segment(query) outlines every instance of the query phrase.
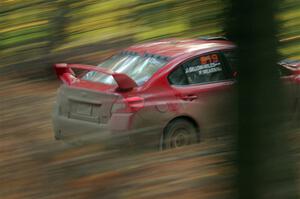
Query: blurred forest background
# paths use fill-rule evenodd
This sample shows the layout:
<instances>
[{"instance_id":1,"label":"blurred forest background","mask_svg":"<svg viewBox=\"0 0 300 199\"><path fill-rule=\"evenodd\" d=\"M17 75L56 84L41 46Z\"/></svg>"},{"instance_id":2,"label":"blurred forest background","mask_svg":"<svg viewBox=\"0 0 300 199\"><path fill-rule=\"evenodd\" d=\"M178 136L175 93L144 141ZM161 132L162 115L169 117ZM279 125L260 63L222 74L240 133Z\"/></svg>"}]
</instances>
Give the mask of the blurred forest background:
<instances>
[{"instance_id":1,"label":"blurred forest background","mask_svg":"<svg viewBox=\"0 0 300 199\"><path fill-rule=\"evenodd\" d=\"M51 111L59 81L45 81L45 78L54 78L52 64L56 62L74 62L90 64L96 64L116 51L135 43L169 37L195 37L211 35L223 35L227 13L230 9L230 0L65 0L0 0L0 161L0 198L52 198L150 198L234 198L236 191L234 187L236 173L236 156L232 138L223 138L219 140L213 140L181 150L136 154L129 150L119 151L107 150L100 144L73 146L54 140L51 123ZM300 59L300 0L280 0L279 10L276 14L279 29L277 35L279 42L278 52L282 57ZM289 135L289 148L296 163L297 190L300 190L300 160L300 129L292 129ZM274 180L276 187L286 187L283 191L291 191L291 184ZM281 158L278 162L271 161L266 169L273 168L276 163L283 162ZM264 180L259 184L265 189ZM252 147L257 148L253 140ZM280 172L285 176L286 170ZM269 175L275 170L270 170Z\"/></svg>"},{"instance_id":2,"label":"blurred forest background","mask_svg":"<svg viewBox=\"0 0 300 199\"><path fill-rule=\"evenodd\" d=\"M168 37L195 37L205 35L217 35L224 34L224 13L228 10L226 0L191 0L187 1L177 0L166 0L162 1L152 0L57 0L50 1L45 0L2 0L0 10L0 50L1 67L2 71L16 73L15 69L22 74L32 74L34 70L50 68L49 64L59 61L75 61L91 63L97 63L113 51L137 42ZM280 29L278 37L281 41L279 52L285 57L300 58L300 8L298 0L281 0L280 5L280 10L277 15L280 23ZM47 75L47 72L39 75Z\"/></svg>"}]
</instances>

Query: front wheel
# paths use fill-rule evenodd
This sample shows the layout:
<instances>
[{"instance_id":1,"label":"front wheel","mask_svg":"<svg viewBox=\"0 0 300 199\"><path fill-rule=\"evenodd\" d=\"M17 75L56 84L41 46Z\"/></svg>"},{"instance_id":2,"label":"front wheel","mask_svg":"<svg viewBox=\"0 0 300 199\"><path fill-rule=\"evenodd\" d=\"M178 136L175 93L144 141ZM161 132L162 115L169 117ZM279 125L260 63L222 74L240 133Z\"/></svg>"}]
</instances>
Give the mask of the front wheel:
<instances>
[{"instance_id":1,"label":"front wheel","mask_svg":"<svg viewBox=\"0 0 300 199\"><path fill-rule=\"evenodd\" d=\"M195 127L191 122L184 120L180 119L182 120L176 120L167 125L164 136L163 143L163 149L168 149L177 148L193 144L197 142L197 131Z\"/></svg>"}]
</instances>

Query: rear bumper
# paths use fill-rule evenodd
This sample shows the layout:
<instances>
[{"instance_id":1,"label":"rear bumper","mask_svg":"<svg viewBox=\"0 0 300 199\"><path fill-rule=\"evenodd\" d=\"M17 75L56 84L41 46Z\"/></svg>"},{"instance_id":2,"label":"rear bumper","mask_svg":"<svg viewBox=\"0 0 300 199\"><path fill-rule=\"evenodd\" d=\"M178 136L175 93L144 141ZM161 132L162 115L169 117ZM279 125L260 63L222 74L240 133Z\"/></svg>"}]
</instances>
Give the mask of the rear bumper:
<instances>
[{"instance_id":1,"label":"rear bumper","mask_svg":"<svg viewBox=\"0 0 300 199\"><path fill-rule=\"evenodd\" d=\"M101 124L78 120L56 115L57 116L53 116L53 125L54 135L55 139L70 142L74 142L79 143L77 142L92 143L102 143L109 146L122 145L126 144L130 144L129 131L113 132L109 127L109 125L105 125Z\"/></svg>"},{"instance_id":2,"label":"rear bumper","mask_svg":"<svg viewBox=\"0 0 300 199\"><path fill-rule=\"evenodd\" d=\"M77 137L87 136L89 137L97 133L97 137L101 139L105 139L110 138L111 134L108 130L106 125L101 125L88 122L69 118L62 116L54 116L53 119L53 127L56 140L57 139L69 139Z\"/></svg>"},{"instance_id":3,"label":"rear bumper","mask_svg":"<svg viewBox=\"0 0 300 199\"><path fill-rule=\"evenodd\" d=\"M158 126L144 127L134 128L132 122L134 120L133 115L129 114L121 114L112 116L111 120L106 124L95 123L91 122L74 119L59 115L57 110L55 108L52 116L54 135L55 139L59 140L63 140L69 142L75 142L102 143L107 146L133 145L144 145L150 143L155 145L159 145L159 141L162 131L162 127Z\"/></svg>"}]
</instances>

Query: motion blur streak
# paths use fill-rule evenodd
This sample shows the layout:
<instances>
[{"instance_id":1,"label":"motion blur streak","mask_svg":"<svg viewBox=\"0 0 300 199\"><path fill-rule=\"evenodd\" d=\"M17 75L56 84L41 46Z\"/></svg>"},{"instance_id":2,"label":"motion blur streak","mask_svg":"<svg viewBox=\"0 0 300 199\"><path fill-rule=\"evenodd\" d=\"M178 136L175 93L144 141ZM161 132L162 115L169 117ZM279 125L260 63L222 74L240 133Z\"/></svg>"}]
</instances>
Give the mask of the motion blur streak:
<instances>
[{"instance_id":1,"label":"motion blur streak","mask_svg":"<svg viewBox=\"0 0 300 199\"><path fill-rule=\"evenodd\" d=\"M233 138L225 137L218 140L212 140L190 147L157 153L128 148L126 150L108 149L99 144L69 144L54 140L51 125L50 115L59 82L55 80L51 65L60 62L95 64L122 48L138 42L169 37L191 37L223 34L223 13L228 7L225 0L164 0L84 0L1 0L0 5L0 151L0 199L23 198L140 198L231 198L235 190L233 183L236 172L234 165L236 158L234 153ZM277 14L280 24L278 36L281 41L278 51L285 57L300 59L300 4L298 0L283 0ZM296 160L298 172L300 167L300 131L293 128L290 138L290 148ZM299 183L300 172L297 177Z\"/></svg>"}]
</instances>

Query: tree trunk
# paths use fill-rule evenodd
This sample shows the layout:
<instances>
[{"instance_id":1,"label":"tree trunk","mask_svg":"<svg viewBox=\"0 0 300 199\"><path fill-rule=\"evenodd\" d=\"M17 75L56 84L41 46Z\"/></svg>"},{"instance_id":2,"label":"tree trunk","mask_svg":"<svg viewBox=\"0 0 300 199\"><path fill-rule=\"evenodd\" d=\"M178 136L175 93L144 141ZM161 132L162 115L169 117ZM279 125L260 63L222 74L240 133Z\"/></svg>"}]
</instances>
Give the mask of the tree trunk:
<instances>
[{"instance_id":1,"label":"tree trunk","mask_svg":"<svg viewBox=\"0 0 300 199\"><path fill-rule=\"evenodd\" d=\"M277 56L277 42L276 33L277 25L274 16L277 10L278 4L277 0L231 0L232 6L229 13L227 23L227 29L229 37L237 44L238 48L237 52L239 65L238 72L238 110L239 115L238 122L238 168L239 172L237 181L238 195L240 199L253 199L270 198L275 199L280 198L285 199L297 197L294 181L294 172L292 163L288 152L287 133L284 129L285 119L283 105L283 98L280 79L276 68Z\"/></svg>"}]
</instances>

